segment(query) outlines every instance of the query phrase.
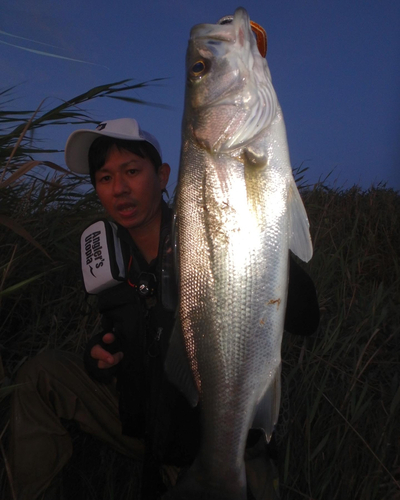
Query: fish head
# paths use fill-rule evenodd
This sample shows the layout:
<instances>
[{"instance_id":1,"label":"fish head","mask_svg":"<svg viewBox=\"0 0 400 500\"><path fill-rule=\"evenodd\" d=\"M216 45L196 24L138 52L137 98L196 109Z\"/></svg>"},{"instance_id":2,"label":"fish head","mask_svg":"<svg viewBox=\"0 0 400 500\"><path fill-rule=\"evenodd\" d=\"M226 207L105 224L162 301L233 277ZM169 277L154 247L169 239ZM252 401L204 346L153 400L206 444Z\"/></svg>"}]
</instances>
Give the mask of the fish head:
<instances>
[{"instance_id":1,"label":"fish head","mask_svg":"<svg viewBox=\"0 0 400 500\"><path fill-rule=\"evenodd\" d=\"M245 9L239 8L235 12L231 22L224 24L200 24L193 27L191 31L186 61L187 76L185 104L185 118L184 129L189 130L199 145L212 153L229 153L242 148L270 125L276 115L279 105L272 85L270 73L266 59L260 54L254 34L251 28L249 17Z\"/></svg>"}]
</instances>

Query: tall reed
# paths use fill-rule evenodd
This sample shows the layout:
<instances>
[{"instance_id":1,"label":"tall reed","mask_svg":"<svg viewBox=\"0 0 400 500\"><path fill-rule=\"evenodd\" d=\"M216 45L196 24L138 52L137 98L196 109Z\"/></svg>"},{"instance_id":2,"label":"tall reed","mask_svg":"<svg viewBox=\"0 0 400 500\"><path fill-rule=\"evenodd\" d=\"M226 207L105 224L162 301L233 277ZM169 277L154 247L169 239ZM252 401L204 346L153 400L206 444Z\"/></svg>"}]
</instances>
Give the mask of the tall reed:
<instances>
[{"instance_id":1,"label":"tall reed","mask_svg":"<svg viewBox=\"0 0 400 500\"><path fill-rule=\"evenodd\" d=\"M321 322L317 333L306 339L285 334L282 348L283 368L283 404L276 435L278 448L281 496L285 500L309 499L318 500L400 500L399 416L400 402L399 368L400 364L400 194L380 184L365 191L355 187L348 189L335 189L322 184L301 190L309 217L315 252L313 258L306 266L317 287L321 312ZM14 374L27 358L49 347L81 353L89 337L99 329L99 319L94 299L85 296L80 277L78 243L81 230L103 212L94 194L83 189L83 180L59 169L44 177L25 165L30 162L29 141L16 144L24 128L23 121L11 133L4 133L0 140L3 174L0 186L0 328L1 380L0 442L3 459L6 447L9 395ZM65 473L67 478L78 477L81 493L75 492L73 498L128 498L137 490L139 467L91 439L75 433L77 453ZM0 496L4 497L9 481L4 467L0 472ZM63 111L66 122L70 121L69 111ZM55 113L53 120L62 119Z\"/></svg>"}]
</instances>

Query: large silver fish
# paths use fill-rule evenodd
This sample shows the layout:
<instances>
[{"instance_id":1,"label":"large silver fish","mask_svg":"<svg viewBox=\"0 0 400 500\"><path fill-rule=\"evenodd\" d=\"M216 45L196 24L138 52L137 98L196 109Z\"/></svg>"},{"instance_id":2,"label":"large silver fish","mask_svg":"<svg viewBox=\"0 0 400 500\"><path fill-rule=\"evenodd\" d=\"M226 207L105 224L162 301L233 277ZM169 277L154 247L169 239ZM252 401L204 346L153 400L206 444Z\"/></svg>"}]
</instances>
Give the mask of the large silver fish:
<instances>
[{"instance_id":1,"label":"large silver fish","mask_svg":"<svg viewBox=\"0 0 400 500\"><path fill-rule=\"evenodd\" d=\"M306 262L313 255L306 213L292 175L283 115L274 90L266 60L260 55L247 12L239 7L230 24L201 24L192 28L187 55L187 77L181 158L176 204L180 299L179 316L181 331L177 329L172 337L167 368L193 405L200 399L202 419L202 442L200 452L187 477L177 488L177 498L191 498L246 499L244 455L248 429L261 427L270 438L279 413L281 349L287 294L289 249ZM184 351L185 361L177 354L180 348ZM189 374L183 369L184 362L191 368Z\"/></svg>"}]
</instances>

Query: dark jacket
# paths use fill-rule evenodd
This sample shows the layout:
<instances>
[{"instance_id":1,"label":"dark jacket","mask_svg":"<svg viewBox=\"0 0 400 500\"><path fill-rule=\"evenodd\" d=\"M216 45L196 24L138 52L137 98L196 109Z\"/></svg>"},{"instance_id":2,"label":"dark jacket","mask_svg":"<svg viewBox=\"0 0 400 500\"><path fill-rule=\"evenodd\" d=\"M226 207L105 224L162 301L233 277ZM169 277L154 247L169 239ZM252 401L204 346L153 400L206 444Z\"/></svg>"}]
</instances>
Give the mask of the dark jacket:
<instances>
[{"instance_id":1,"label":"dark jacket","mask_svg":"<svg viewBox=\"0 0 400 500\"><path fill-rule=\"evenodd\" d=\"M164 202L158 258L149 264L145 260L124 228L120 227L118 234L131 261L128 280L99 294L99 308L103 318L103 332L90 340L85 353L85 365L92 377L106 384L116 375L120 399L119 406L123 432L128 435L143 438L150 432L161 461L178 465L183 465L193 460L199 443L199 410L190 408L184 397L166 379L163 368L170 335L173 327L177 292L172 273L168 271L172 261L165 260L165 255L171 255L169 243L172 213ZM305 271L291 257L287 309L284 328L291 333L309 335L315 331L319 322L319 308L314 284ZM109 370L102 370L97 367L97 362L90 357L90 349L98 343L111 352L123 351L124 357L119 364ZM139 296L140 281L146 280L155 281L154 295L146 297ZM106 332L114 332L117 341L112 346L103 344L102 337ZM166 298L172 299L166 304ZM169 274L171 279L164 279Z\"/></svg>"}]
</instances>

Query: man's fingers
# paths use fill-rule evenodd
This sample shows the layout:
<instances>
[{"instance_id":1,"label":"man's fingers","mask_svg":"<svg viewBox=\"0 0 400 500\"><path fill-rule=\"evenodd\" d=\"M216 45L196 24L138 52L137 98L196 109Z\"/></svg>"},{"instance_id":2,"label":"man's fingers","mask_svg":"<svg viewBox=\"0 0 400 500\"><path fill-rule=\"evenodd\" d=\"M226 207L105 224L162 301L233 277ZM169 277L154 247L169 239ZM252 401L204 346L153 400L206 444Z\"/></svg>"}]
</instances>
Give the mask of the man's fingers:
<instances>
[{"instance_id":1,"label":"man's fingers","mask_svg":"<svg viewBox=\"0 0 400 500\"><path fill-rule=\"evenodd\" d=\"M92 347L91 352L91 357L98 360L107 361L107 360L111 362L113 361L113 355L107 351L98 344L97 344Z\"/></svg>"},{"instance_id":2,"label":"man's fingers","mask_svg":"<svg viewBox=\"0 0 400 500\"><path fill-rule=\"evenodd\" d=\"M103 337L102 339L104 343L109 344L113 343L115 340L115 335L112 333L106 333Z\"/></svg>"},{"instance_id":3,"label":"man's fingers","mask_svg":"<svg viewBox=\"0 0 400 500\"><path fill-rule=\"evenodd\" d=\"M106 369L116 365L121 361L123 357L123 353L122 352L118 352L116 353L108 356L107 359L103 360L104 359L99 359L98 363L98 367L101 369Z\"/></svg>"},{"instance_id":4,"label":"man's fingers","mask_svg":"<svg viewBox=\"0 0 400 500\"><path fill-rule=\"evenodd\" d=\"M119 352L112 354L107 351L98 344L96 344L91 350L91 358L98 360L98 367L101 369L110 368L120 362L123 356L123 352Z\"/></svg>"}]
</instances>

